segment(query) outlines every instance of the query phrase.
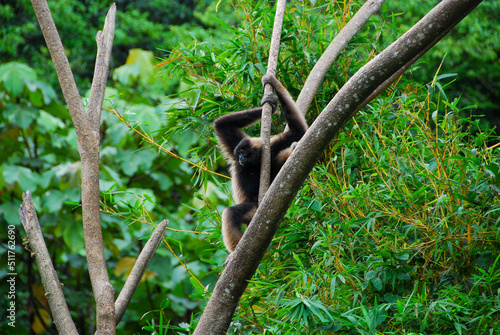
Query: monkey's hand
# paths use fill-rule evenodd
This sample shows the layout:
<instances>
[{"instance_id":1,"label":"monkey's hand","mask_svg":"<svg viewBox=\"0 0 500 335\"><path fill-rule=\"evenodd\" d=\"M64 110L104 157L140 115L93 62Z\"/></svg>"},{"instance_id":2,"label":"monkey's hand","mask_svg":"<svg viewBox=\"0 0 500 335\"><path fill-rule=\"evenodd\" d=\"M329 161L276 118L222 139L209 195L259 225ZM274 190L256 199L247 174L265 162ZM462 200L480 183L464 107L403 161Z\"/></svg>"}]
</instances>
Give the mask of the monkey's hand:
<instances>
[{"instance_id":1,"label":"monkey's hand","mask_svg":"<svg viewBox=\"0 0 500 335\"><path fill-rule=\"evenodd\" d=\"M273 93L268 93L267 95L266 93L260 103L262 107L265 103L267 103L271 104L273 113L276 111L277 106L278 96Z\"/></svg>"},{"instance_id":2,"label":"monkey's hand","mask_svg":"<svg viewBox=\"0 0 500 335\"><path fill-rule=\"evenodd\" d=\"M267 84L269 84L273 86L274 89L275 84L277 81L276 77L273 74L269 73L265 75L261 79L263 87Z\"/></svg>"}]
</instances>

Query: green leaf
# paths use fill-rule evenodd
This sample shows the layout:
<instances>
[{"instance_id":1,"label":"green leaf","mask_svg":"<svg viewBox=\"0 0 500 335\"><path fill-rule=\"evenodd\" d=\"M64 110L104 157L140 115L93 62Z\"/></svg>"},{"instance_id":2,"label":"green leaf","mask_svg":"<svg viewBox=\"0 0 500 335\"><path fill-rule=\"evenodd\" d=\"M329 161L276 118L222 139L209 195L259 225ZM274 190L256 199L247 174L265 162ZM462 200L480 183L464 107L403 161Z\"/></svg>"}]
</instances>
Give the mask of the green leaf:
<instances>
[{"instance_id":1,"label":"green leaf","mask_svg":"<svg viewBox=\"0 0 500 335\"><path fill-rule=\"evenodd\" d=\"M379 291L383 289L383 284L381 280L377 277L371 279L372 284L373 284L377 291Z\"/></svg>"},{"instance_id":2,"label":"green leaf","mask_svg":"<svg viewBox=\"0 0 500 335\"><path fill-rule=\"evenodd\" d=\"M160 307L162 309L163 309L167 308L170 304L170 300L167 298L166 298L161 302Z\"/></svg>"},{"instance_id":3,"label":"green leaf","mask_svg":"<svg viewBox=\"0 0 500 335\"><path fill-rule=\"evenodd\" d=\"M6 108L4 112L7 119L12 123L18 126L23 129L29 129L33 121L38 118L39 110L35 108L19 104L15 104L9 103Z\"/></svg>"},{"instance_id":4,"label":"green leaf","mask_svg":"<svg viewBox=\"0 0 500 335\"><path fill-rule=\"evenodd\" d=\"M19 63L15 62L12 62L0 65L0 82L4 82L3 83L9 95L15 98L19 96L23 91L27 81L32 81L36 80L36 75L35 71L26 65Z\"/></svg>"},{"instance_id":5,"label":"green leaf","mask_svg":"<svg viewBox=\"0 0 500 335\"><path fill-rule=\"evenodd\" d=\"M42 204L44 209L51 213L56 213L60 211L64 203L64 193L58 190L50 190L46 192L45 192L43 196L42 197Z\"/></svg>"},{"instance_id":6,"label":"green leaf","mask_svg":"<svg viewBox=\"0 0 500 335\"><path fill-rule=\"evenodd\" d=\"M20 201L15 201L17 202L8 202L0 205L0 214L3 214L3 217L7 223L8 224L18 225L20 222L19 214L18 214L20 206Z\"/></svg>"},{"instance_id":7,"label":"green leaf","mask_svg":"<svg viewBox=\"0 0 500 335\"><path fill-rule=\"evenodd\" d=\"M190 277L190 281L193 286L198 293L201 294L205 293L205 289L204 288L194 277Z\"/></svg>"},{"instance_id":8,"label":"green leaf","mask_svg":"<svg viewBox=\"0 0 500 335\"><path fill-rule=\"evenodd\" d=\"M403 261L407 261L410 257L409 253L404 252L399 254L398 254L394 257L397 259Z\"/></svg>"},{"instance_id":9,"label":"green leaf","mask_svg":"<svg viewBox=\"0 0 500 335\"><path fill-rule=\"evenodd\" d=\"M45 128L48 132L52 132L59 128L64 130L65 126L64 122L48 113L42 110L41 109L37 122L41 127Z\"/></svg>"},{"instance_id":10,"label":"green leaf","mask_svg":"<svg viewBox=\"0 0 500 335\"><path fill-rule=\"evenodd\" d=\"M33 193L36 189L38 184L36 179L36 175L29 169L24 167L12 165L10 166L5 166L3 172L4 179L7 184L13 184L17 182L23 192L29 190Z\"/></svg>"},{"instance_id":11,"label":"green leaf","mask_svg":"<svg viewBox=\"0 0 500 335\"><path fill-rule=\"evenodd\" d=\"M84 240L83 229L81 224L76 224L72 223L68 224L64 227L63 234L63 238L67 246L75 253L81 251L83 251L84 247Z\"/></svg>"}]
</instances>

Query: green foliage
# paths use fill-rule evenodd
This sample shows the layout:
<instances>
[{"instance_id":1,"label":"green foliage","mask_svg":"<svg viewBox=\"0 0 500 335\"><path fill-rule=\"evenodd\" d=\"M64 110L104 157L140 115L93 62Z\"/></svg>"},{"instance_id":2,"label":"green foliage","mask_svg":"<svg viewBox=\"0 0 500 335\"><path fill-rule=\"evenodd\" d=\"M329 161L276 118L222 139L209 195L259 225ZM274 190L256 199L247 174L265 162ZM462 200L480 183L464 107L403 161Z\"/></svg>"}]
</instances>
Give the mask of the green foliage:
<instances>
[{"instance_id":1,"label":"green foliage","mask_svg":"<svg viewBox=\"0 0 500 335\"><path fill-rule=\"evenodd\" d=\"M102 30L106 13L113 2L117 4L117 13L113 53L111 68L117 67L125 62L129 49L138 48L149 50L160 56L158 49L170 50L181 41L191 40L195 36L203 40L214 34L213 29L218 26L208 19L215 14L215 5L206 0L188 1L135 1L122 0L118 1L47 1L65 48L67 55L81 92L85 92L90 86L93 74L96 49L95 38L97 31ZM57 78L31 3L30 1L21 1L5 0L0 6L0 63L15 60L30 64L42 78L46 78L51 85L58 85ZM229 13L222 13L229 17Z\"/></svg>"},{"instance_id":2,"label":"green foliage","mask_svg":"<svg viewBox=\"0 0 500 335\"><path fill-rule=\"evenodd\" d=\"M478 111L471 110L472 115L486 115L488 120L498 128L500 124L499 112L500 108L500 64L499 60L500 48L500 40L495 32L498 32L498 18L500 14L500 1L483 1L475 10L462 21L435 47L426 54L419 63L419 68L412 71L414 79L420 82L426 82L431 80L430 75L441 65L442 71L458 73L457 83L450 88L448 93L454 96L462 95L464 105L477 105ZM387 2L387 9L395 13L404 13L404 15L395 15L392 25L405 31L427 13L438 1L405 0Z\"/></svg>"},{"instance_id":3,"label":"green foliage","mask_svg":"<svg viewBox=\"0 0 500 335\"><path fill-rule=\"evenodd\" d=\"M468 119L470 100L484 110L464 85L448 81L467 78L480 62L460 59L465 67L455 75L436 73L437 63L415 65L411 79L407 77L361 112L325 153L299 193L271 247L241 301L229 334L372 334L449 333L480 334L498 331L500 282L498 256L500 165L498 150L484 145L497 140L479 120ZM269 1L222 3L215 15L215 4L198 3L197 10L171 2L117 2L119 11L114 53L119 68L112 72L113 81L108 85L101 129L101 167L102 217L107 259L114 288L120 289L154 223L166 218L170 220L168 232L119 327L119 333L149 332L191 334L227 255L219 231L221 210L232 202L222 158L217 150L211 123L220 114L257 105L262 93L260 79L266 67L274 9ZM10 41L0 47L0 57L25 60L37 70L19 63L0 64L0 236L4 237L7 223L16 226L17 269L24 286L19 288L19 324L28 329L32 325L30 311L47 305L33 289L39 281L28 253L21 249L22 230L17 213L23 191L31 190L50 251L69 297L68 301L82 333L87 331L93 303L84 256L80 203L80 166L75 134L65 106L59 102L53 89L54 76L31 11L28 1L2 3L0 12L2 40ZM319 1L290 4L285 19L277 75L295 98L308 73L328 44L363 2ZM396 12L388 6L355 37L326 77L307 117L311 122L346 80L399 33L411 9L415 18L427 9L408 0ZM93 36L100 27L109 3L74 4L49 2L73 63L78 77L88 84L93 66ZM498 44L480 32L490 29L490 19L457 28L474 27L493 51ZM167 49L164 65L155 70L154 47ZM483 66L492 78L499 74L495 65ZM274 132L282 131L284 120L274 119ZM475 42L455 35L453 45ZM63 26L61 18L70 18L75 26ZM478 10L497 11L493 3ZM235 27L219 19L228 15ZM258 134L258 124L248 130ZM165 22L183 25L165 27Z\"/></svg>"},{"instance_id":4,"label":"green foliage","mask_svg":"<svg viewBox=\"0 0 500 335\"><path fill-rule=\"evenodd\" d=\"M477 334L498 332L500 279L498 264L498 249L500 177L500 162L493 149L483 146L491 133L479 133L472 137L471 132L477 122L461 117L460 100L446 101L433 83L426 88L412 83L412 91L397 90L373 103L368 110L360 114L332 147L327 157L316 167L288 213L287 218L274 240L269 256L265 259L240 304L242 317L236 317L231 333L240 334L266 333L289 334L303 333L316 334L329 332L370 334L433 333L448 333ZM444 113L435 112L443 107Z\"/></svg>"},{"instance_id":5,"label":"green foliage","mask_svg":"<svg viewBox=\"0 0 500 335\"><path fill-rule=\"evenodd\" d=\"M154 74L136 70L153 67L151 53L133 50L127 63L114 73L116 89L108 89L105 106L116 114L123 113L123 124L112 112L104 111L101 127L101 165L100 184L102 195L102 220L107 259L112 282L118 292L152 229L151 225L165 218L170 221L164 244L153 259L130 307L122 322L122 333L137 331L156 315L148 313L140 323L141 316L153 308L162 308L162 314L177 325L194 311L199 311L206 288L214 279L210 271L214 263L223 263L223 255L211 257L210 244L200 242L199 235L208 235L207 230L192 223L189 212L209 209L201 206L199 199L192 200L195 191L202 193L206 202L216 195L226 197L207 180L203 188L193 178L193 171L188 162L147 149L149 142L128 128L127 124L149 131L158 139L163 137L163 129L172 126L163 106L171 101L159 93L169 84L158 81L151 85ZM74 130L65 106L58 101L52 87L38 77L33 69L23 64L14 62L0 65L0 217L2 242L8 225L14 225L16 233L16 271L19 275L18 316L19 327L28 329L35 324L29 311L38 306L45 310L48 304L34 294L32 286L41 282L34 270L30 254L21 248L23 232L18 215L23 191L31 191L46 240L68 297L69 306L82 332L88 328L94 302L86 267L80 204L80 162ZM203 140L181 131L169 135L168 140L160 140L168 149L189 157L189 149L194 145L200 146ZM3 256L1 277L5 279L6 260ZM146 85L155 90L146 96ZM207 223L213 228L213 221L207 219ZM161 302L166 299L171 302L167 305ZM2 248L2 255L6 255L6 249Z\"/></svg>"},{"instance_id":6,"label":"green foliage","mask_svg":"<svg viewBox=\"0 0 500 335\"><path fill-rule=\"evenodd\" d=\"M453 333L472 334L497 333L500 319L500 282L498 260L500 213L500 162L497 150L484 145L491 133L470 134L475 122L461 116L460 100L446 101L433 83L427 88L412 84L412 92L395 90L388 97L380 98L357 116L332 147L328 155L315 169L288 212L285 222L273 241L269 256L264 262L241 303L248 308L245 312L257 314L260 325L278 325L283 334L301 328L300 333L316 334L331 331L349 334Z\"/></svg>"}]
</instances>

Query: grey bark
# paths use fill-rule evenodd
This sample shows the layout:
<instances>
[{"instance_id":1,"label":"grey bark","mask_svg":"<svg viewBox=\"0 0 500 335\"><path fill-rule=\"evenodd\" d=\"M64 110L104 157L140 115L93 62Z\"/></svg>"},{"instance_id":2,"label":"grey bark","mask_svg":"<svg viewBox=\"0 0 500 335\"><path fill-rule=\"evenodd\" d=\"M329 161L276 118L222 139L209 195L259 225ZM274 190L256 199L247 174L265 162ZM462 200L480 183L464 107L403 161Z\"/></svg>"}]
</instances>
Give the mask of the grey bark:
<instances>
[{"instance_id":1,"label":"grey bark","mask_svg":"<svg viewBox=\"0 0 500 335\"><path fill-rule=\"evenodd\" d=\"M31 193L28 191L23 194L23 202L19 211L19 215L28 237L29 243L26 247L34 258L38 268L52 315L53 321L56 326L58 333L64 335L78 335L76 327L71 317L62 289L57 273L54 267L44 240L43 235L33 203Z\"/></svg>"},{"instance_id":2,"label":"grey bark","mask_svg":"<svg viewBox=\"0 0 500 335\"><path fill-rule=\"evenodd\" d=\"M136 261L133 268L124 285L115 303L116 317L116 324L118 324L121 320L127 307L131 300L133 295L153 256L161 242L168 224L168 220L163 220L155 229L150 238L144 247Z\"/></svg>"},{"instance_id":3,"label":"grey bark","mask_svg":"<svg viewBox=\"0 0 500 335\"><path fill-rule=\"evenodd\" d=\"M75 127L82 166L82 208L85 243L89 272L96 302L97 320L97 332L101 334L115 334L114 289L109 280L105 258L100 219L99 174L99 135L100 113L102 106L102 100L99 96L104 96L104 92L98 93L93 85L94 95L92 99L93 106L89 111L91 115L86 114L66 55L56 27L51 15L50 10L45 0L32 0L33 6L58 76L63 94L68 105L70 114ZM105 25L104 32L107 36L98 34L99 52L96 68L99 72L95 74L98 89L104 90L112 44L104 43L104 41L109 41L109 35L114 35L114 18L116 14L116 7L114 3L109 10ZM110 50L102 50L103 46Z\"/></svg>"}]
</instances>

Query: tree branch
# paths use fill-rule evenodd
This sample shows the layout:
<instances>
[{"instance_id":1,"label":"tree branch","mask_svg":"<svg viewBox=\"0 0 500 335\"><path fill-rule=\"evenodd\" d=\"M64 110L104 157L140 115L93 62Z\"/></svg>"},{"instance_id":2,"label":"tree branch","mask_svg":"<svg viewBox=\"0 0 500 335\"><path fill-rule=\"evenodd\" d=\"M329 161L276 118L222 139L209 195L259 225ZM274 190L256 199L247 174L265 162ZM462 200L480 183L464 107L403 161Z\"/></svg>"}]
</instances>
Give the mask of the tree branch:
<instances>
[{"instance_id":1,"label":"tree branch","mask_svg":"<svg viewBox=\"0 0 500 335\"><path fill-rule=\"evenodd\" d=\"M340 53L354 36L364 25L369 18L380 9L385 0L368 0L358 11L337 35L320 58L311 71L297 99L296 103L301 113L306 114L313 99L324 77Z\"/></svg>"},{"instance_id":2,"label":"tree branch","mask_svg":"<svg viewBox=\"0 0 500 335\"><path fill-rule=\"evenodd\" d=\"M359 105L355 112L356 113L364 107L380 94L399 78L422 56L436 44L440 40L452 30L454 26L450 26L445 30L435 39L433 43L430 44L423 50L412 59L404 65L396 72L389 78L376 88L373 93Z\"/></svg>"},{"instance_id":3,"label":"tree branch","mask_svg":"<svg viewBox=\"0 0 500 335\"><path fill-rule=\"evenodd\" d=\"M261 129L262 150L261 153L261 168L259 192L259 202L262 200L266 192L269 187L270 181L271 162L270 155L270 136L271 130L272 108L271 104L266 103L262 106ZM267 72L276 75L277 64L279 52L280 40L285 9L286 0L278 0L276 7L276 11L271 41ZM264 95L274 92L273 91L272 85L269 84L264 86Z\"/></svg>"},{"instance_id":4,"label":"tree branch","mask_svg":"<svg viewBox=\"0 0 500 335\"><path fill-rule=\"evenodd\" d=\"M69 110L77 131L85 132L85 129L79 129L76 127L82 127L86 120L86 115L72 72L56 27L47 4L46 0L32 0L32 4L54 65L56 69L57 74L64 97L68 105ZM90 136L90 134L85 135Z\"/></svg>"},{"instance_id":5,"label":"tree branch","mask_svg":"<svg viewBox=\"0 0 500 335\"><path fill-rule=\"evenodd\" d=\"M27 191L23 195L23 202L19 211L19 215L28 237L29 243L27 249L35 259L40 274L54 322L59 333L64 335L69 334L74 335L78 335L76 327L72 319L55 269L52 262L46 245L43 236L42 232L33 203L31 193Z\"/></svg>"},{"instance_id":6,"label":"tree branch","mask_svg":"<svg viewBox=\"0 0 500 335\"><path fill-rule=\"evenodd\" d=\"M141 252L117 299L115 303L116 317L116 325L120 322L129 303L139 284L141 279L145 272L153 256L161 242L168 224L168 220L163 220L155 229L150 238Z\"/></svg>"},{"instance_id":7,"label":"tree branch","mask_svg":"<svg viewBox=\"0 0 500 335\"><path fill-rule=\"evenodd\" d=\"M116 4L113 3L107 14L103 30L98 32L96 37L97 47L97 54L93 80L90 95L88 110L88 115L90 124L93 131L99 134L101 114L105 91L109 70L109 66L113 44L116 12Z\"/></svg>"},{"instance_id":8,"label":"tree branch","mask_svg":"<svg viewBox=\"0 0 500 335\"><path fill-rule=\"evenodd\" d=\"M100 120L96 117L102 107L102 102L93 112L92 125L85 113L64 49L48 6L46 0L31 0L54 64L75 128L82 165L82 209L85 244L89 273L96 302L97 320L97 332L101 334L115 334L114 289L110 282L105 259L100 217L99 168L99 128ZM114 23L115 6L113 4L106 20L107 25ZM104 90L102 80L107 79L107 69L100 74L96 75L96 78L102 78L104 72L106 74L99 84L92 86ZM98 58L98 68L107 67L106 56ZM92 103L96 104L104 93L95 93ZM103 40L108 41L111 28L105 27L105 32ZM101 50L106 55L110 50ZM104 43L110 49L111 45L107 43ZM101 42L101 35L96 39Z\"/></svg>"},{"instance_id":9,"label":"tree branch","mask_svg":"<svg viewBox=\"0 0 500 335\"><path fill-rule=\"evenodd\" d=\"M239 300L256 270L295 195L314 166L317 159L346 122L351 118L359 105L378 87L395 73L442 37L444 32L455 25L483 0L443 0L411 29L356 73L340 90L311 126L281 170L272 184L233 254L232 258L219 279L194 334L224 334L228 328Z\"/></svg>"}]
</instances>

